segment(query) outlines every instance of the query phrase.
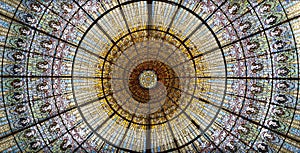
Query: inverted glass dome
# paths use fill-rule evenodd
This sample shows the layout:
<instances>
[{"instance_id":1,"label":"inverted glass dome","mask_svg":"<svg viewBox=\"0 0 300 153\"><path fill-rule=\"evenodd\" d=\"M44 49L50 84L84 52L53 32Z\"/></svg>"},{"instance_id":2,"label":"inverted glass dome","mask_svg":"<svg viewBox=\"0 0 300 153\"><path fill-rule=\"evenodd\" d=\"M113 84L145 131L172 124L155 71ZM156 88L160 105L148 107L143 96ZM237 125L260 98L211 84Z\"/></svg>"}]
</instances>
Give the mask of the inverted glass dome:
<instances>
[{"instance_id":1,"label":"inverted glass dome","mask_svg":"<svg viewBox=\"0 0 300 153\"><path fill-rule=\"evenodd\" d=\"M0 46L1 68L0 125L0 152L121 152L177 152L182 153L217 152L300 152L299 60L300 28L300 2L287 0L148 0L141 1L109 0L0 0Z\"/></svg>"}]
</instances>

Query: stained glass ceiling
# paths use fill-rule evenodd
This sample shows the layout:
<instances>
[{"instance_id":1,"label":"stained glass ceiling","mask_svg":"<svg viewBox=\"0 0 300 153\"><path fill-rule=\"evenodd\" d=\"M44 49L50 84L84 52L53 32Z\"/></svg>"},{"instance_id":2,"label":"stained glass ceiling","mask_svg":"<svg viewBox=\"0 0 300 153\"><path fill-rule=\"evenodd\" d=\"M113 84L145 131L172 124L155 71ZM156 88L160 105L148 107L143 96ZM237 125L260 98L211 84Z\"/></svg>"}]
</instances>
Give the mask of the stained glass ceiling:
<instances>
[{"instance_id":1,"label":"stained glass ceiling","mask_svg":"<svg viewBox=\"0 0 300 153\"><path fill-rule=\"evenodd\" d=\"M150 0L138 1L116 0L0 0L0 46L1 68L0 125L0 152L154 152L275 152L300 152L299 60L300 28L300 2L288 0L172 0Z\"/></svg>"}]
</instances>

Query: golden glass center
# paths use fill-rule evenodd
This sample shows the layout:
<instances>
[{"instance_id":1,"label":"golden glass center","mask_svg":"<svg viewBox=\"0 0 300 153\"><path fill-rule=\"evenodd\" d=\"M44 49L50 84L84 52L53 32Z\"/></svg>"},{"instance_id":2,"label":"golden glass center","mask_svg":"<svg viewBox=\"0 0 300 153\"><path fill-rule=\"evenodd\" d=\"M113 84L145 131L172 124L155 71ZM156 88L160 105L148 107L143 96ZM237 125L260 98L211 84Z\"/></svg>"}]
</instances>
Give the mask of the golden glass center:
<instances>
[{"instance_id":1,"label":"golden glass center","mask_svg":"<svg viewBox=\"0 0 300 153\"><path fill-rule=\"evenodd\" d=\"M150 89L156 86L157 82L157 76L154 71L148 70L147 71L143 71L139 76L139 84L143 87L149 89Z\"/></svg>"}]
</instances>

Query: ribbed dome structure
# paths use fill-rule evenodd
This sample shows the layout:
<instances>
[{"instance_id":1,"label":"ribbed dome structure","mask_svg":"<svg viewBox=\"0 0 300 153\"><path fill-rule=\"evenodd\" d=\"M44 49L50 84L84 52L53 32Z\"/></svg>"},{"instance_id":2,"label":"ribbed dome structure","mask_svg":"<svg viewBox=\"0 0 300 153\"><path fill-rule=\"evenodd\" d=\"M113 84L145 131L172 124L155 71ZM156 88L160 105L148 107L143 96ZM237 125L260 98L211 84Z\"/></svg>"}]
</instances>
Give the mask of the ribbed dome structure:
<instances>
[{"instance_id":1,"label":"ribbed dome structure","mask_svg":"<svg viewBox=\"0 0 300 153\"><path fill-rule=\"evenodd\" d=\"M205 152L239 152L243 153L262 152L300 152L299 60L300 28L300 2L287 0L113 0L0 0L0 46L1 68L0 125L0 152L97 152L110 153L141 152L145 153L158 152L196 153Z\"/></svg>"}]
</instances>

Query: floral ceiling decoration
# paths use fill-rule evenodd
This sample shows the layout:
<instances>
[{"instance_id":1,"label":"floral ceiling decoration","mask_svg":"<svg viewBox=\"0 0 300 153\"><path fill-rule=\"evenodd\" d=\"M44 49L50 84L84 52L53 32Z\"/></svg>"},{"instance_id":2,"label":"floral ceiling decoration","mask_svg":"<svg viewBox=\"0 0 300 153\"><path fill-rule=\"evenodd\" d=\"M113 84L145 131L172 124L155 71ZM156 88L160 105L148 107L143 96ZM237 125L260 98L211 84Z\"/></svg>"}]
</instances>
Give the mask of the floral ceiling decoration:
<instances>
[{"instance_id":1,"label":"floral ceiling decoration","mask_svg":"<svg viewBox=\"0 0 300 153\"><path fill-rule=\"evenodd\" d=\"M139 1L115 0L0 0L0 45L1 67L0 126L0 152L136 152L182 152L300 152L299 60L300 28L300 1L286 0L143 0Z\"/></svg>"}]
</instances>

